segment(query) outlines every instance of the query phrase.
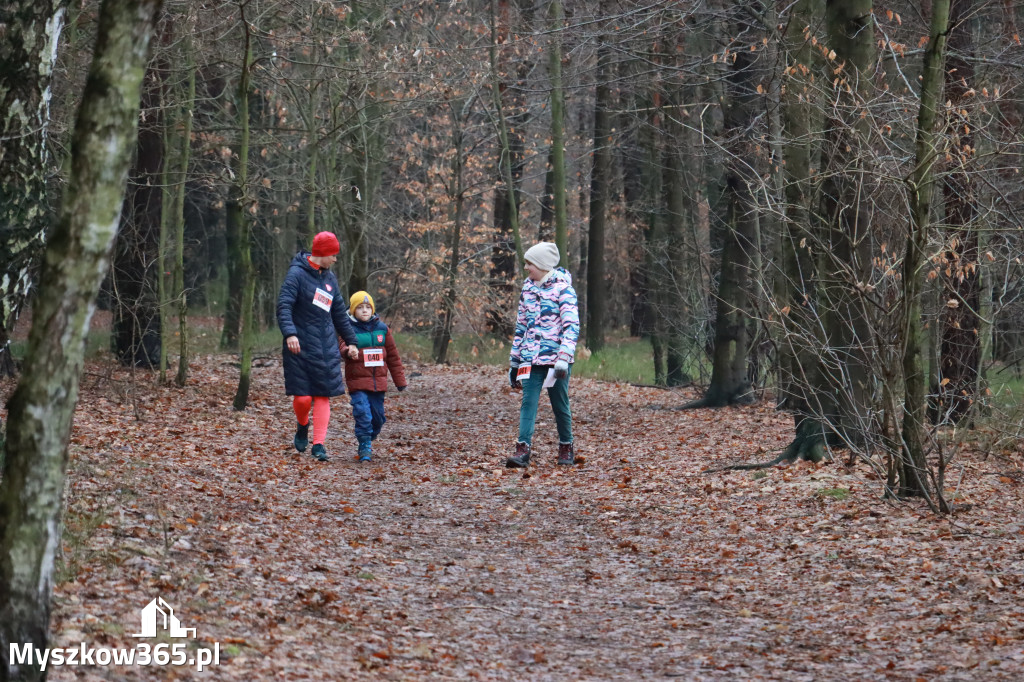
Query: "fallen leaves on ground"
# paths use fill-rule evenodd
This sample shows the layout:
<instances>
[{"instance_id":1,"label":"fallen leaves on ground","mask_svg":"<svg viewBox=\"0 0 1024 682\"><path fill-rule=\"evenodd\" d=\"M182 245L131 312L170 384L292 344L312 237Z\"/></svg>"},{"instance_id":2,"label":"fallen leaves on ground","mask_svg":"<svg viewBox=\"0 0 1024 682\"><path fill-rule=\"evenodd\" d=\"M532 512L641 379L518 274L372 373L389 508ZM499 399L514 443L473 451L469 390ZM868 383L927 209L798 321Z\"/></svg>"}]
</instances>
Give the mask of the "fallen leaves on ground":
<instances>
[{"instance_id":1,"label":"fallen leaves on ground","mask_svg":"<svg viewBox=\"0 0 1024 682\"><path fill-rule=\"evenodd\" d=\"M574 379L571 393L577 449L586 462L570 469L556 467L557 440L550 409L543 398L530 470L506 470L502 462L514 449L519 395L507 388L503 368L415 366L411 390L388 396L388 419L371 464L356 463L348 400L334 399L326 465L292 450L293 417L276 360L254 368L252 399L244 414L231 411L237 371L225 355L195 361L188 388L152 387L149 376L96 366L85 376L71 444L64 555L53 620L54 645L135 646L140 607L161 595L203 646L221 643L221 665L201 675L186 668L116 668L117 678L291 680L464 678L561 680L677 677L687 679L1019 679L1024 673L1024 555L1020 452L998 465L965 457L957 495L973 506L951 518L936 518L918 502L888 503L870 468L803 464L757 472L701 473L705 469L742 460L767 459L792 438L791 420L767 405L721 410L650 410L645 405L679 406L695 394ZM107 668L54 669L50 679L107 679Z\"/></svg>"}]
</instances>

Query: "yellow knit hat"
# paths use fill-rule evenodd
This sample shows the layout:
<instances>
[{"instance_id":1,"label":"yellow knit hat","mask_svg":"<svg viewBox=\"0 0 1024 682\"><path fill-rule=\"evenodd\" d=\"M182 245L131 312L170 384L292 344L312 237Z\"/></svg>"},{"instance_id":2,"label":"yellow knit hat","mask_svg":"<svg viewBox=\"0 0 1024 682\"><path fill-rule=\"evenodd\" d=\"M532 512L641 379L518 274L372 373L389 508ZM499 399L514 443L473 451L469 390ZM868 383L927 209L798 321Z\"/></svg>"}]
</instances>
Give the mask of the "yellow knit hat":
<instances>
[{"instance_id":1,"label":"yellow knit hat","mask_svg":"<svg viewBox=\"0 0 1024 682\"><path fill-rule=\"evenodd\" d=\"M361 304L368 303L375 314L375 305L372 297L366 291L359 291L350 296L350 305L349 312L354 317L356 308Z\"/></svg>"}]
</instances>

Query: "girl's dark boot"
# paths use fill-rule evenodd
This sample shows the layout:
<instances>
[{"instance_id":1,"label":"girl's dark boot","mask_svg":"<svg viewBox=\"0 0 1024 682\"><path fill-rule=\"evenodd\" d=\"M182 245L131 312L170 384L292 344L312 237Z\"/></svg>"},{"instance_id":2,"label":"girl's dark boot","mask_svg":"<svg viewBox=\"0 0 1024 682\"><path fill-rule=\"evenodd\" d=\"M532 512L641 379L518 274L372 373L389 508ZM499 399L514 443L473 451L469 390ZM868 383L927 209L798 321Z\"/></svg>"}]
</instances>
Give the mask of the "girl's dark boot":
<instances>
[{"instance_id":1,"label":"girl's dark boot","mask_svg":"<svg viewBox=\"0 0 1024 682\"><path fill-rule=\"evenodd\" d=\"M573 443L559 443L559 449L557 461L558 465L570 466L576 463Z\"/></svg>"},{"instance_id":2,"label":"girl's dark boot","mask_svg":"<svg viewBox=\"0 0 1024 682\"><path fill-rule=\"evenodd\" d=\"M519 442L516 445L515 455L506 460L506 468L524 468L528 467L530 459L531 447L529 443Z\"/></svg>"}]
</instances>

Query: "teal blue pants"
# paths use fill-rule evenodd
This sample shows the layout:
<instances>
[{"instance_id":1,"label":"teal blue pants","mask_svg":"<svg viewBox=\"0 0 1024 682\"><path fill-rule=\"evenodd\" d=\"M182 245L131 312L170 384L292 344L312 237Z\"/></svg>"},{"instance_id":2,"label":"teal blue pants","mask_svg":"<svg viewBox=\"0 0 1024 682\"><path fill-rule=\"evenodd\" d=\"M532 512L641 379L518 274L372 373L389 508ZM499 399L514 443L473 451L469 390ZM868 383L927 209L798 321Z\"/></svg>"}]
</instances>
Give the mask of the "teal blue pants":
<instances>
[{"instance_id":1,"label":"teal blue pants","mask_svg":"<svg viewBox=\"0 0 1024 682\"><path fill-rule=\"evenodd\" d=\"M518 442L531 444L535 427L540 395L544 381L551 366L534 365L530 375L522 380L522 396ZM558 379L547 391L554 414L560 443L573 443L571 412L568 393L569 378L573 366L569 364L569 374L563 379Z\"/></svg>"}]
</instances>

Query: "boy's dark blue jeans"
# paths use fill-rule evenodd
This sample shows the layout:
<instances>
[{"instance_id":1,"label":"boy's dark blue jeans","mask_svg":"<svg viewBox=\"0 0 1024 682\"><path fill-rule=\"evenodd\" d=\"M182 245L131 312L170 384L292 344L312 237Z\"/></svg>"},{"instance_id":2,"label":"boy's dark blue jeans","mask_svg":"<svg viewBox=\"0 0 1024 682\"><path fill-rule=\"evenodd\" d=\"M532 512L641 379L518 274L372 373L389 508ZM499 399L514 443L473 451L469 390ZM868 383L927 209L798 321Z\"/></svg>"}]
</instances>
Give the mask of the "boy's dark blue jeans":
<instances>
[{"instance_id":1,"label":"boy's dark blue jeans","mask_svg":"<svg viewBox=\"0 0 1024 682\"><path fill-rule=\"evenodd\" d=\"M350 398L354 420L354 431L357 439L361 441L367 438L371 440L376 439L386 421L384 401L386 392L382 391L358 391L351 391Z\"/></svg>"},{"instance_id":2,"label":"boy's dark blue jeans","mask_svg":"<svg viewBox=\"0 0 1024 682\"><path fill-rule=\"evenodd\" d=\"M550 366L535 365L532 369L530 375L522 380L522 396L518 442L531 444L534 431L541 390ZM565 444L573 442L571 413L569 402L568 389L572 368L570 363L567 378L557 380L547 391L555 418L559 442Z\"/></svg>"}]
</instances>

